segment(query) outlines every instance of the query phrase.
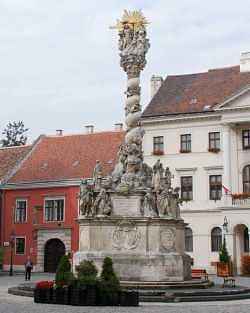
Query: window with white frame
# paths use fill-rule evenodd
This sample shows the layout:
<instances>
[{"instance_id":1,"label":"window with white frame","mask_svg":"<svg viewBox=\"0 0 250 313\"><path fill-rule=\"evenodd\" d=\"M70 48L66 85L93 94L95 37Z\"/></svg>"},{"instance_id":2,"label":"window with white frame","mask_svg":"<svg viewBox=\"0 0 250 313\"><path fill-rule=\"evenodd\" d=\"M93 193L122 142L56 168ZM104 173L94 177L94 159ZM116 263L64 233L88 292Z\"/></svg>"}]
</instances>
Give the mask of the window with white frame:
<instances>
[{"instance_id":1,"label":"window with white frame","mask_svg":"<svg viewBox=\"0 0 250 313\"><path fill-rule=\"evenodd\" d=\"M188 252L193 252L193 232L191 228L187 227L185 229L185 251Z\"/></svg>"},{"instance_id":2,"label":"window with white frame","mask_svg":"<svg viewBox=\"0 0 250 313\"><path fill-rule=\"evenodd\" d=\"M216 151L220 150L220 132L210 132L209 135L209 150Z\"/></svg>"},{"instance_id":3,"label":"window with white frame","mask_svg":"<svg viewBox=\"0 0 250 313\"><path fill-rule=\"evenodd\" d=\"M65 203L64 198L47 198L49 199L45 199L45 221L63 221L64 219L64 209Z\"/></svg>"},{"instance_id":4,"label":"window with white frame","mask_svg":"<svg viewBox=\"0 0 250 313\"><path fill-rule=\"evenodd\" d=\"M243 130L242 133L242 145L244 150L246 149L250 149L250 129L245 129L247 130Z\"/></svg>"},{"instance_id":5,"label":"window with white frame","mask_svg":"<svg viewBox=\"0 0 250 313\"><path fill-rule=\"evenodd\" d=\"M16 200L15 215L15 222L18 223L22 223L26 222L27 216L27 200L25 199L18 199Z\"/></svg>"},{"instance_id":6,"label":"window with white frame","mask_svg":"<svg viewBox=\"0 0 250 313\"><path fill-rule=\"evenodd\" d=\"M156 136L158 137L153 137L153 154L156 155L163 155L164 153L164 137L162 136Z\"/></svg>"},{"instance_id":7,"label":"window with white frame","mask_svg":"<svg viewBox=\"0 0 250 313\"><path fill-rule=\"evenodd\" d=\"M210 200L221 200L222 194L222 175L210 175L209 178L209 186Z\"/></svg>"},{"instance_id":8,"label":"window with white frame","mask_svg":"<svg viewBox=\"0 0 250 313\"><path fill-rule=\"evenodd\" d=\"M181 179L181 199L185 201L193 200L193 177L191 176L182 176Z\"/></svg>"},{"instance_id":9,"label":"window with white frame","mask_svg":"<svg viewBox=\"0 0 250 313\"><path fill-rule=\"evenodd\" d=\"M220 227L214 227L211 232L211 251L214 252L218 252L220 249L222 245L222 231Z\"/></svg>"},{"instance_id":10,"label":"window with white frame","mask_svg":"<svg viewBox=\"0 0 250 313\"><path fill-rule=\"evenodd\" d=\"M191 134L184 134L180 136L180 152L183 153L191 152Z\"/></svg>"},{"instance_id":11,"label":"window with white frame","mask_svg":"<svg viewBox=\"0 0 250 313\"><path fill-rule=\"evenodd\" d=\"M24 255L25 253L25 238L23 237L16 237L15 240L15 251L16 255Z\"/></svg>"}]
</instances>

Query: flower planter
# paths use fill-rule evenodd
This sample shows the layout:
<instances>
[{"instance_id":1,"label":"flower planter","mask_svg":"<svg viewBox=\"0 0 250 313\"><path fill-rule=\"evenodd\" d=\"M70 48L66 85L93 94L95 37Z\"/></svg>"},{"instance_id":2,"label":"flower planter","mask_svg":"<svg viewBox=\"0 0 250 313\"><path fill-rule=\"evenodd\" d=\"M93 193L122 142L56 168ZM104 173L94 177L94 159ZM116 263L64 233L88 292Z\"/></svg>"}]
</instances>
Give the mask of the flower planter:
<instances>
[{"instance_id":1,"label":"flower planter","mask_svg":"<svg viewBox=\"0 0 250 313\"><path fill-rule=\"evenodd\" d=\"M68 288L66 287L58 287L60 288L55 288L53 292L53 303L56 304L69 304L69 297Z\"/></svg>"},{"instance_id":2,"label":"flower planter","mask_svg":"<svg viewBox=\"0 0 250 313\"><path fill-rule=\"evenodd\" d=\"M52 302L53 294L53 289L51 288L46 289L44 288L35 288L34 293L34 302L37 303L50 303Z\"/></svg>"},{"instance_id":3,"label":"flower planter","mask_svg":"<svg viewBox=\"0 0 250 313\"><path fill-rule=\"evenodd\" d=\"M120 302L119 292L101 292L98 294L98 298L97 303L99 306L119 306Z\"/></svg>"},{"instance_id":4,"label":"flower planter","mask_svg":"<svg viewBox=\"0 0 250 313\"><path fill-rule=\"evenodd\" d=\"M121 291L120 294L120 305L123 306L139 306L139 293L135 291Z\"/></svg>"},{"instance_id":5,"label":"flower planter","mask_svg":"<svg viewBox=\"0 0 250 313\"><path fill-rule=\"evenodd\" d=\"M233 274L232 267L232 263L217 262L217 276L220 277L225 277L232 276Z\"/></svg>"},{"instance_id":6,"label":"flower planter","mask_svg":"<svg viewBox=\"0 0 250 313\"><path fill-rule=\"evenodd\" d=\"M86 305L87 294L87 290L85 286L81 286L83 287L69 287L69 304L71 305L78 306L82 306Z\"/></svg>"},{"instance_id":7,"label":"flower planter","mask_svg":"<svg viewBox=\"0 0 250 313\"><path fill-rule=\"evenodd\" d=\"M86 287L86 304L84 305L89 306L95 306L97 303L97 293L96 286L89 285L87 286Z\"/></svg>"}]
</instances>

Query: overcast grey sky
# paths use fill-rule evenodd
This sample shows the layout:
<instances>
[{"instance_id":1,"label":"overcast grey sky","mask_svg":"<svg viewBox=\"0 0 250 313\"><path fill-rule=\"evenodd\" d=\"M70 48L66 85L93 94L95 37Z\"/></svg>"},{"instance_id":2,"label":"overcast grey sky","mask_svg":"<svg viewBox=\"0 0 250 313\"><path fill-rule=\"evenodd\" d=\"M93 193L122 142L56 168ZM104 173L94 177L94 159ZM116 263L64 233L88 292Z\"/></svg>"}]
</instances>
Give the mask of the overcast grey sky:
<instances>
[{"instance_id":1,"label":"overcast grey sky","mask_svg":"<svg viewBox=\"0 0 250 313\"><path fill-rule=\"evenodd\" d=\"M94 124L97 130L112 129L113 124L123 120L123 107L126 78L125 74L119 66L116 31L108 29L122 13L123 9L142 9L151 23L148 30L151 46L147 58L148 64L142 75L143 107L149 102L149 81L152 74L166 75L204 71L210 68L239 64L240 52L250 50L249 30L250 8L250 1L214 0L207 1L197 0L107 0L103 1L89 0L0 0L0 98L1 104L0 129L2 130L8 121L24 120L26 126L30 128L30 135L32 139L42 133L53 134L58 127L68 133L83 133L85 124Z\"/></svg>"}]
</instances>

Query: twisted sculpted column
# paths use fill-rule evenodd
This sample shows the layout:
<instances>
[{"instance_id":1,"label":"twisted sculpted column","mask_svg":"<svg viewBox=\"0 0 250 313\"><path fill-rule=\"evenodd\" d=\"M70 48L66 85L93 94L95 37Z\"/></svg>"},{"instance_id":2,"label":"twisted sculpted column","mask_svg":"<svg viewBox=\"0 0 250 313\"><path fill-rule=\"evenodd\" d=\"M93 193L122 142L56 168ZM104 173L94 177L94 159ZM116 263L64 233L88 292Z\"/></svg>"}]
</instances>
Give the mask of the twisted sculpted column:
<instances>
[{"instance_id":1,"label":"twisted sculpted column","mask_svg":"<svg viewBox=\"0 0 250 313\"><path fill-rule=\"evenodd\" d=\"M140 126L141 109L140 102L140 74L146 64L146 54L150 46L146 31L146 20L140 11L132 11L134 12L125 11L122 19L118 21L116 27L119 32L120 65L127 74L127 88L126 93L125 111L127 131L124 143L121 148L118 155L119 163L114 172L113 176L121 188L140 187L139 174L142 168L143 161L142 144L143 132Z\"/></svg>"}]
</instances>

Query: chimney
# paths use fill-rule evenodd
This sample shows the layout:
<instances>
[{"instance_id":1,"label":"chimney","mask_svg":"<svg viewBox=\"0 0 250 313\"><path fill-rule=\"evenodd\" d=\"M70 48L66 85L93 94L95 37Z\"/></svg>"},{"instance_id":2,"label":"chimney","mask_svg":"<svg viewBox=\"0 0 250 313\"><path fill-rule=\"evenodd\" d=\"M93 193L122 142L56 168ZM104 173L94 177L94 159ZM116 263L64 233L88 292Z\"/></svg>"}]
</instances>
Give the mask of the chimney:
<instances>
[{"instance_id":1,"label":"chimney","mask_svg":"<svg viewBox=\"0 0 250 313\"><path fill-rule=\"evenodd\" d=\"M86 125L85 128L86 134L92 134L94 131L94 126L92 125Z\"/></svg>"},{"instance_id":2,"label":"chimney","mask_svg":"<svg viewBox=\"0 0 250 313\"><path fill-rule=\"evenodd\" d=\"M123 129L123 123L115 123L114 126L115 131L122 131Z\"/></svg>"},{"instance_id":3,"label":"chimney","mask_svg":"<svg viewBox=\"0 0 250 313\"><path fill-rule=\"evenodd\" d=\"M250 72L250 52L243 52L245 53L241 53L240 64L240 72Z\"/></svg>"},{"instance_id":4,"label":"chimney","mask_svg":"<svg viewBox=\"0 0 250 313\"><path fill-rule=\"evenodd\" d=\"M163 82L163 78L160 76L153 75L151 78L150 84L150 88L151 98L152 99L157 92L161 86Z\"/></svg>"},{"instance_id":5,"label":"chimney","mask_svg":"<svg viewBox=\"0 0 250 313\"><path fill-rule=\"evenodd\" d=\"M63 130L61 129L57 129L56 132L57 137L58 136L62 136L63 134Z\"/></svg>"}]
</instances>

